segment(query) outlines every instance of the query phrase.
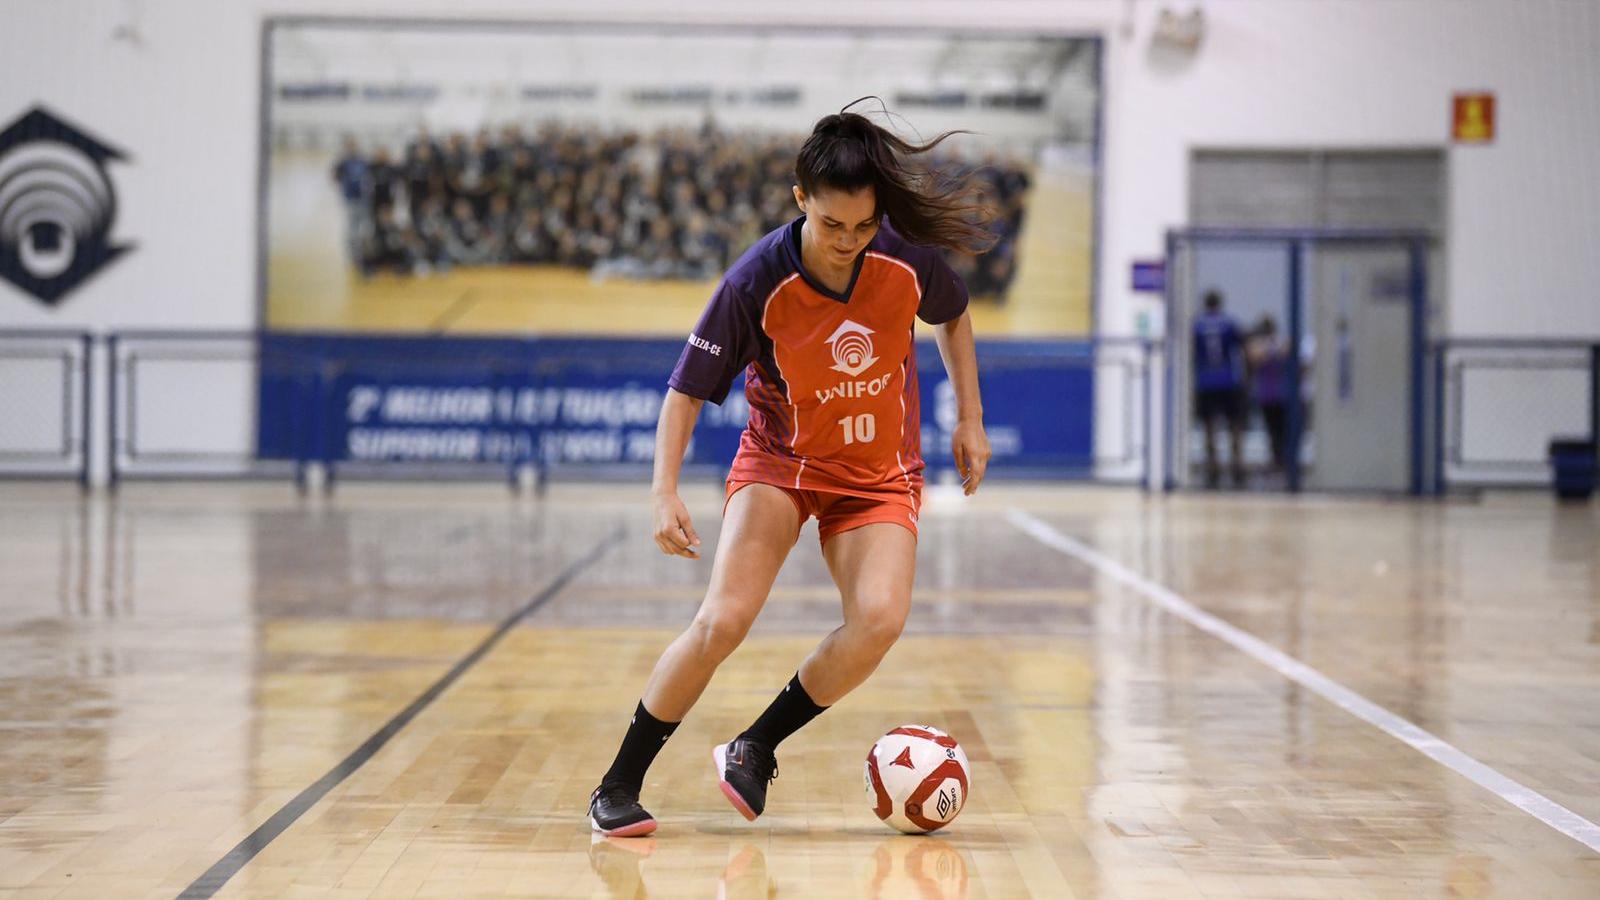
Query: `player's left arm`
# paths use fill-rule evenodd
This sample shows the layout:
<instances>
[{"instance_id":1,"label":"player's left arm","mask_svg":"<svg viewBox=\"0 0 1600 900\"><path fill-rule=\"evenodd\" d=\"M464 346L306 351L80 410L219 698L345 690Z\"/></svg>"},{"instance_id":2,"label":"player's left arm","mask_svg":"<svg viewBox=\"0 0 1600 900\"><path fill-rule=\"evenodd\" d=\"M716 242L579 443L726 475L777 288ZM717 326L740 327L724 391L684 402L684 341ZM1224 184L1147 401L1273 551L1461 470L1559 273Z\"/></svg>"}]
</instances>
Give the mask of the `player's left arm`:
<instances>
[{"instance_id":1,"label":"player's left arm","mask_svg":"<svg viewBox=\"0 0 1600 900\"><path fill-rule=\"evenodd\" d=\"M982 409L973 331L969 312L963 311L960 315L935 327L937 343L957 400L958 420L952 436L952 451L955 463L963 478L964 493L969 496L976 491L984 476L991 454L991 448L982 421Z\"/></svg>"}]
</instances>

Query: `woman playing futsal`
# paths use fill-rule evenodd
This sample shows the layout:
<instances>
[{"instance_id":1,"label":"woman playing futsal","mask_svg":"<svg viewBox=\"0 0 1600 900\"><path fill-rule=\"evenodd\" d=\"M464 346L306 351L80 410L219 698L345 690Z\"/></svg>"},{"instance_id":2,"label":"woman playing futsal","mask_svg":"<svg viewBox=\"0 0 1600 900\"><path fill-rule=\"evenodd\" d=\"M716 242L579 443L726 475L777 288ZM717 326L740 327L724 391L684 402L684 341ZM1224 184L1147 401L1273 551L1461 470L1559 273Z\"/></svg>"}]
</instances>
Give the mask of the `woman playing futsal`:
<instances>
[{"instance_id":1,"label":"woman playing futsal","mask_svg":"<svg viewBox=\"0 0 1600 900\"><path fill-rule=\"evenodd\" d=\"M690 626L667 647L654 668L614 761L590 799L591 825L606 835L635 836L653 833L657 823L639 802L645 771L700 696L719 664L743 642L806 518L817 517L823 556L842 596L843 624L821 642L753 725L712 751L721 788L734 807L751 821L762 813L779 743L864 681L899 637L910 606L923 469L913 317L932 325L959 405L952 450L968 496L981 484L991 450L984 429L966 287L936 248L975 252L993 245L970 183L915 169L909 161L951 135L914 145L848 111L821 118L797 155L793 193L802 215L756 242L727 272L685 347L670 380L658 427L653 485L655 540L664 553L696 559L700 542L676 487L686 447L703 402L722 403L739 371L745 371L750 418L728 477L723 527L705 599Z\"/></svg>"}]
</instances>

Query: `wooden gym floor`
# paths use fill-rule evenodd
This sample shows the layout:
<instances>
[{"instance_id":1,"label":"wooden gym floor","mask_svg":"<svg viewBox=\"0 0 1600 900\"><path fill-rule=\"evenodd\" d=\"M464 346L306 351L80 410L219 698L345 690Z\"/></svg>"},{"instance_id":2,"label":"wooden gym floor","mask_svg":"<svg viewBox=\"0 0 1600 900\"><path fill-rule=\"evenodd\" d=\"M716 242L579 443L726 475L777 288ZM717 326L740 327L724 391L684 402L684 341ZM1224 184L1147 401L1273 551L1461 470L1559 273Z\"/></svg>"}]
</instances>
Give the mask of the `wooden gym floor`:
<instances>
[{"instance_id":1,"label":"wooden gym floor","mask_svg":"<svg viewBox=\"0 0 1600 900\"><path fill-rule=\"evenodd\" d=\"M297 500L286 485L130 485L118 499L81 499L66 486L0 484L0 897L232 897L1574 897L1600 897L1600 509L1559 507L1531 493L1444 504L1197 494L1162 498L1115 490L993 485L974 501L932 495L924 518L916 606L907 634L874 679L784 746L768 814L746 824L716 791L708 749L747 724L839 614L809 526L750 641L731 659L650 774L645 799L664 825L653 839L594 840L583 814L656 654L693 613L709 564L661 557L648 539L643 487L559 485L541 502L489 486L345 485L333 499ZM952 827L932 837L897 836L874 819L861 791L861 759L877 734L910 720L941 724L962 741L974 766L972 802ZM719 493L698 485L688 495L707 545L714 543Z\"/></svg>"}]
</instances>

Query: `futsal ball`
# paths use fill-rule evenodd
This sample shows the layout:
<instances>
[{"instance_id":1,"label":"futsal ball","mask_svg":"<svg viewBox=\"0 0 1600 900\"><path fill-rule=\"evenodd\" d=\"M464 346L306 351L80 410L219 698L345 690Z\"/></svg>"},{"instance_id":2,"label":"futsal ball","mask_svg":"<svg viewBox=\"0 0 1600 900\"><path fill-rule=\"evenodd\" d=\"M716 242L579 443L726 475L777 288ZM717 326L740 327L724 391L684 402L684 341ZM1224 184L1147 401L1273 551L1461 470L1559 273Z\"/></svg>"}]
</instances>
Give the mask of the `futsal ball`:
<instances>
[{"instance_id":1,"label":"futsal ball","mask_svg":"<svg viewBox=\"0 0 1600 900\"><path fill-rule=\"evenodd\" d=\"M967 800L970 780L967 757L955 739L939 729L926 725L905 725L888 732L873 745L865 762L865 781L867 797L878 817L892 827L906 833L928 833L943 827L955 819Z\"/></svg>"}]
</instances>

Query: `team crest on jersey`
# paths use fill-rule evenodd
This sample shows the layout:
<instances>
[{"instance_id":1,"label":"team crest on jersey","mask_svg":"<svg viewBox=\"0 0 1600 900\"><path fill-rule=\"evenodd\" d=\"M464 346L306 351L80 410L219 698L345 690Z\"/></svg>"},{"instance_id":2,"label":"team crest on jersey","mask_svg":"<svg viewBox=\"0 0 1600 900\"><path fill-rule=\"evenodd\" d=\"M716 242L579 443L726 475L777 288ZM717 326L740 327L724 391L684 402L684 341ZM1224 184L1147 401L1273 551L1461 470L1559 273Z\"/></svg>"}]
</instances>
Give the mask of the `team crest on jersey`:
<instances>
[{"instance_id":1,"label":"team crest on jersey","mask_svg":"<svg viewBox=\"0 0 1600 900\"><path fill-rule=\"evenodd\" d=\"M850 320L846 319L826 342L831 345L835 365L830 368L853 377L859 375L870 367L877 361L870 335L874 333L871 329Z\"/></svg>"}]
</instances>

